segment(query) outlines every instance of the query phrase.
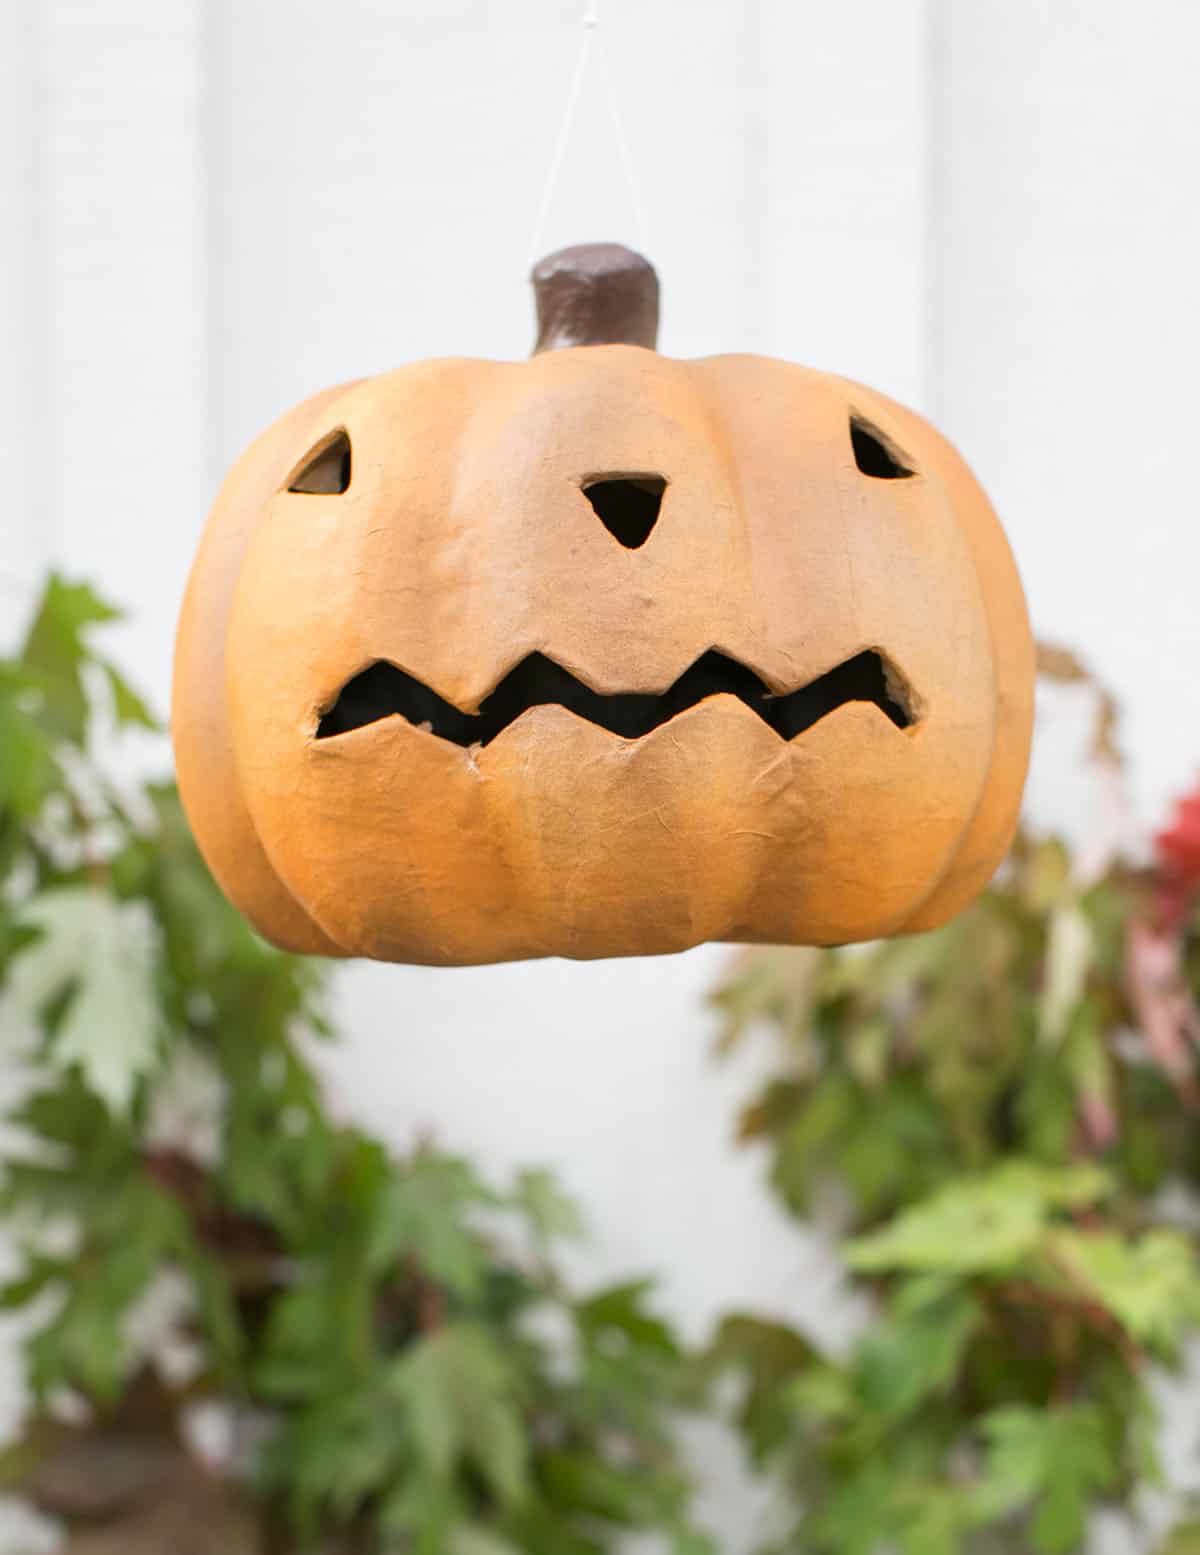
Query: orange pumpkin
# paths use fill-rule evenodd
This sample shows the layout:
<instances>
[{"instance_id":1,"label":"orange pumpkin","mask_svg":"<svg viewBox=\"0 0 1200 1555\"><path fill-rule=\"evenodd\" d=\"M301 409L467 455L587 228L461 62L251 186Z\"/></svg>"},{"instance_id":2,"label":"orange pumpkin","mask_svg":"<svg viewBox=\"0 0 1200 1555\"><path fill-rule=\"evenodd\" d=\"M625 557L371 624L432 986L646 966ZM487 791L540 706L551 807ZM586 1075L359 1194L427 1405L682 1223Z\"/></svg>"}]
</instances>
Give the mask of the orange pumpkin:
<instances>
[{"instance_id":1,"label":"orange pumpkin","mask_svg":"<svg viewBox=\"0 0 1200 1555\"><path fill-rule=\"evenodd\" d=\"M1025 775L1031 723L1034 650L1010 549L986 499L957 453L920 416L855 383L788 363L745 355L676 362L654 352L658 284L647 262L612 244L553 255L536 270L543 336L528 363L434 360L324 391L287 414L245 452L223 486L193 569L178 636L173 721L181 793L201 848L227 894L268 939L294 950L446 965L551 955L585 958L676 951L708 939L829 944L919 930L947 920L983 887L1011 839Z\"/></svg>"}]
</instances>

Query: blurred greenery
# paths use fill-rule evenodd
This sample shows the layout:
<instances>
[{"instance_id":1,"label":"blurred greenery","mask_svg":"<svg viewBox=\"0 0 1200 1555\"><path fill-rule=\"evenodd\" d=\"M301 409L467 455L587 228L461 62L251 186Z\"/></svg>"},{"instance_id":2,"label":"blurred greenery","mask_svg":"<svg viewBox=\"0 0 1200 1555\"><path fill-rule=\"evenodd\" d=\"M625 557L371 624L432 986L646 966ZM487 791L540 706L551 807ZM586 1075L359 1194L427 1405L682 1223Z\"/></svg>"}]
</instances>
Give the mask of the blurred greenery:
<instances>
[{"instance_id":1,"label":"blurred greenery","mask_svg":"<svg viewBox=\"0 0 1200 1555\"><path fill-rule=\"evenodd\" d=\"M268 948L223 900L195 851L172 784L115 784L96 755L129 726L154 727L144 703L94 647L93 632L115 616L87 587L52 577L22 652L0 663L0 976L10 1077L0 1201L18 1264L1 1295L4 1307L24 1314L33 1408L24 1437L7 1454L7 1479L69 1525L77 1551L326 1551L364 1555L598 1555L629 1530L657 1531L671 1555L713 1555L692 1524L670 1430L686 1358L640 1282L576 1296L557 1267L564 1240L579 1234L579 1215L545 1172L531 1169L497 1190L467 1161L426 1145L399 1159L366 1133L331 1119L306 1053L311 1040L330 1037L319 966ZM225 1423L220 1474L197 1460L196 1430L205 1417Z\"/></svg>"},{"instance_id":2,"label":"blurred greenery","mask_svg":"<svg viewBox=\"0 0 1200 1555\"><path fill-rule=\"evenodd\" d=\"M739 1425L790 1510L786 1534L768 1549L784 1555L1064 1555L1083 1548L1090 1515L1103 1504L1139 1514L1146 1489L1160 1485L1152 1370L1180 1366L1185 1343L1200 1330L1198 1079L1200 918L1200 800L1191 799L1148 870L1114 857L1101 875L1084 881L1062 842L1021 836L998 882L942 931L860 948L749 951L716 996L727 1049L763 1027L776 1038L775 1072L742 1118L742 1138L766 1147L772 1190L791 1215L835 1220L843 1265L869 1298L870 1316L847 1353L832 1354L806 1334L740 1314L722 1323L707 1365L740 1378ZM1101 696L1096 757L1116 761L1112 702ZM1159 1555L1200 1550L1200 1523L1181 1521ZM1055 654L1049 664L1075 682L1085 678L1073 659Z\"/></svg>"},{"instance_id":3,"label":"blurred greenery","mask_svg":"<svg viewBox=\"0 0 1200 1555\"><path fill-rule=\"evenodd\" d=\"M729 1314L700 1362L684 1353L642 1281L577 1295L560 1270L581 1218L546 1172L530 1168L503 1187L429 1142L400 1157L328 1112L309 1053L331 1037L320 965L271 950L227 906L196 853L171 783L116 782L97 755L155 720L94 642L115 613L86 587L53 577L21 652L0 662L0 997L7 1051L0 1204L12 1253L0 1303L21 1318L33 1401L25 1432L5 1455L6 1480L65 1523L76 1555L604 1555L631 1533L654 1533L669 1555L716 1555L694 1524L672 1433L676 1408L731 1378L746 1446L780 1492L784 1521L762 1555L1071 1555L1101 1505L1137 1513L1160 1480L1153 1371L1176 1368L1200 1326L1199 1241L1200 795L1186 802L1150 869L1117 858L1085 880L1064 844L1021 835L998 883L943 931L861 948L745 952L717 997L726 1049L765 1027L775 1040L776 1071L743 1115L741 1136L767 1150L772 1191L791 1215L837 1226L838 1253L869 1314L844 1352L776 1319ZM1200 1555L1197 1510L1183 1508L1155 1555ZM1115 709L1101 695L1096 755L1115 761ZM1062 678L1084 677L1061 653L1043 661Z\"/></svg>"}]
</instances>

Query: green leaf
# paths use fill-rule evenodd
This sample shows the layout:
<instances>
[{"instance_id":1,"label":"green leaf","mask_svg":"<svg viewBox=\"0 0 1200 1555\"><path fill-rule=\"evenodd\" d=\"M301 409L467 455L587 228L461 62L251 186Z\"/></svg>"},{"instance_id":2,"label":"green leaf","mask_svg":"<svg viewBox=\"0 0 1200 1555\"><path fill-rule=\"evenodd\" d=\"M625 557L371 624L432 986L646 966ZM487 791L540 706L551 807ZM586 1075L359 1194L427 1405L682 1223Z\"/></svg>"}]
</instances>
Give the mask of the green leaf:
<instances>
[{"instance_id":1,"label":"green leaf","mask_svg":"<svg viewBox=\"0 0 1200 1555\"><path fill-rule=\"evenodd\" d=\"M1192 1241L1180 1231L1155 1229L1133 1242L1115 1231L1087 1232L1065 1227L1055 1232L1051 1246L1057 1264L1063 1267L1118 1319L1135 1340L1161 1352L1171 1353L1186 1330L1200 1322L1200 1270Z\"/></svg>"},{"instance_id":2,"label":"green leaf","mask_svg":"<svg viewBox=\"0 0 1200 1555\"><path fill-rule=\"evenodd\" d=\"M834 1555L875 1555L897 1531L896 1498L898 1473L893 1465L874 1459L856 1466L832 1487L822 1503L806 1521L816 1549Z\"/></svg>"},{"instance_id":3,"label":"green leaf","mask_svg":"<svg viewBox=\"0 0 1200 1555\"><path fill-rule=\"evenodd\" d=\"M939 1119L930 1099L897 1074L872 1096L865 1107L861 1094L852 1125L832 1149L861 1212L872 1215L891 1208L897 1200L925 1190L944 1175L940 1169L931 1172L931 1164L940 1160L946 1148L945 1123ZM815 1163L823 1176L829 1174L826 1160Z\"/></svg>"},{"instance_id":4,"label":"green leaf","mask_svg":"<svg viewBox=\"0 0 1200 1555\"><path fill-rule=\"evenodd\" d=\"M235 1287L229 1270L189 1235L180 1251L180 1256L191 1279L205 1337L226 1377L239 1380L244 1351L244 1337L238 1311Z\"/></svg>"},{"instance_id":5,"label":"green leaf","mask_svg":"<svg viewBox=\"0 0 1200 1555\"><path fill-rule=\"evenodd\" d=\"M574 1515L574 1509L539 1496L505 1517L504 1529L523 1555L608 1555L613 1548L612 1540L591 1521Z\"/></svg>"},{"instance_id":6,"label":"green leaf","mask_svg":"<svg viewBox=\"0 0 1200 1555\"><path fill-rule=\"evenodd\" d=\"M575 1337L569 1369L572 1384L564 1399L570 1417L585 1431L617 1431L648 1442L661 1442L667 1409L681 1400L682 1358L678 1343L665 1321L648 1309L651 1282L636 1280L605 1289L582 1301L566 1304L566 1314L574 1319Z\"/></svg>"},{"instance_id":7,"label":"green leaf","mask_svg":"<svg viewBox=\"0 0 1200 1555\"><path fill-rule=\"evenodd\" d=\"M150 711L147 705L136 693L112 663L105 661L100 666L107 681L112 700L113 712L118 727L134 726L153 731L160 729L159 722Z\"/></svg>"},{"instance_id":8,"label":"green leaf","mask_svg":"<svg viewBox=\"0 0 1200 1555\"><path fill-rule=\"evenodd\" d=\"M799 1098L793 1088L788 1095L790 1106L774 1124L776 1146L771 1173L772 1186L794 1211L802 1213L807 1209L815 1173L834 1153L835 1145L852 1124L857 1110L856 1088L851 1078L843 1075L831 1075L820 1085Z\"/></svg>"},{"instance_id":9,"label":"green leaf","mask_svg":"<svg viewBox=\"0 0 1200 1555\"><path fill-rule=\"evenodd\" d=\"M37 718L36 710L43 697L27 677L11 666L0 663L0 810L10 809L20 822L36 819L49 794L62 786L62 775L54 750L54 743Z\"/></svg>"},{"instance_id":10,"label":"green leaf","mask_svg":"<svg viewBox=\"0 0 1200 1555\"><path fill-rule=\"evenodd\" d=\"M456 1531L463 1527L468 1514L463 1496L457 1486L445 1480L417 1474L405 1476L385 1498L379 1514L379 1526L386 1540L399 1539L404 1555L444 1555Z\"/></svg>"},{"instance_id":11,"label":"green leaf","mask_svg":"<svg viewBox=\"0 0 1200 1555\"><path fill-rule=\"evenodd\" d=\"M584 1338L595 1339L618 1334L641 1348L657 1351L673 1359L678 1353L678 1347L667 1323L647 1310L646 1304L653 1290L653 1280L634 1280L605 1288L575 1306L576 1318Z\"/></svg>"},{"instance_id":12,"label":"green leaf","mask_svg":"<svg viewBox=\"0 0 1200 1555\"><path fill-rule=\"evenodd\" d=\"M1016 1405L990 1412L981 1423L986 1445L984 1476L976 1495L976 1510L982 1522L1026 1508L1031 1509L1030 1538L1035 1555L1066 1555L1081 1545L1091 1504L1117 1483L1120 1469L1113 1457L1109 1435L1098 1409L1088 1404L1043 1411Z\"/></svg>"},{"instance_id":13,"label":"green leaf","mask_svg":"<svg viewBox=\"0 0 1200 1555\"><path fill-rule=\"evenodd\" d=\"M971 1493L963 1486L922 1483L897 1495L897 1538L900 1555L961 1555L974 1520Z\"/></svg>"},{"instance_id":14,"label":"green leaf","mask_svg":"<svg viewBox=\"0 0 1200 1555\"><path fill-rule=\"evenodd\" d=\"M451 1534L448 1555L524 1555L520 1548L484 1525L477 1523L459 1524Z\"/></svg>"},{"instance_id":15,"label":"green leaf","mask_svg":"<svg viewBox=\"0 0 1200 1555\"><path fill-rule=\"evenodd\" d=\"M1167 1536L1165 1542L1155 1548L1154 1555L1200 1555L1200 1520L1189 1520L1176 1525Z\"/></svg>"},{"instance_id":16,"label":"green leaf","mask_svg":"<svg viewBox=\"0 0 1200 1555\"><path fill-rule=\"evenodd\" d=\"M88 718L88 700L80 671L90 655L85 639L89 628L118 619L119 613L99 598L86 584L71 584L52 573L21 653L21 665L34 676L45 698L42 716L50 729L77 746L84 744Z\"/></svg>"},{"instance_id":17,"label":"green leaf","mask_svg":"<svg viewBox=\"0 0 1200 1555\"><path fill-rule=\"evenodd\" d=\"M399 1254L415 1258L428 1275L468 1301L478 1299L482 1291L487 1255L473 1218L481 1210L495 1206L498 1201L466 1160L423 1151L395 1173L379 1216L371 1248L372 1267L383 1268Z\"/></svg>"},{"instance_id":18,"label":"green leaf","mask_svg":"<svg viewBox=\"0 0 1200 1555\"><path fill-rule=\"evenodd\" d=\"M1159 1475L1152 1387L1155 1360L1175 1366L1200 1327L1196 1238L1185 1208L1200 1180L1195 1090L1184 1067L1164 1073L1154 1056L1172 1032L1145 1030L1125 975L1130 929L1146 920L1164 883L1159 868L1117 860L1083 892L1068 849L1021 834L994 885L942 932L880 946L807 953L804 978L788 981L789 951L757 951L740 961L732 998L719 1000L735 1028L757 1021L775 1033L777 1061L741 1128L768 1156L771 1188L793 1212L816 1211L852 1267L869 1276L874 1315L846 1361L809 1360L764 1388L756 1409L739 1420L752 1447L796 1510L794 1523L759 1555L1062 1555L1083 1550L1090 1513L1102 1501L1133 1512ZM1200 988L1200 903L1172 945L1157 925L1161 979L1179 1027ZM1195 1529L1181 1521L1180 1552L1194 1550Z\"/></svg>"},{"instance_id":19,"label":"green leaf","mask_svg":"<svg viewBox=\"0 0 1200 1555\"><path fill-rule=\"evenodd\" d=\"M897 1296L892 1312L861 1339L854 1357L853 1378L856 1395L865 1409L892 1422L904 1417L954 1380L968 1342L983 1315L971 1290L926 1277L908 1283Z\"/></svg>"},{"instance_id":20,"label":"green leaf","mask_svg":"<svg viewBox=\"0 0 1200 1555\"><path fill-rule=\"evenodd\" d=\"M41 1256L34 1254L26 1257L23 1274L0 1286L0 1309L7 1311L19 1310L26 1307L50 1287L69 1278L71 1271L70 1261L66 1259Z\"/></svg>"},{"instance_id":21,"label":"green leaf","mask_svg":"<svg viewBox=\"0 0 1200 1555\"><path fill-rule=\"evenodd\" d=\"M787 1409L789 1401L811 1410L814 1401L794 1392L800 1382L815 1376L826 1377L827 1369L811 1341L785 1325L745 1315L733 1314L723 1319L704 1357L704 1370L710 1377L731 1370L741 1374L745 1384L737 1418L755 1456L762 1459L779 1441L789 1428ZM834 1396L835 1405L846 1398L844 1390Z\"/></svg>"},{"instance_id":22,"label":"green leaf","mask_svg":"<svg viewBox=\"0 0 1200 1555\"><path fill-rule=\"evenodd\" d=\"M712 1538L693 1529L684 1529L671 1533L668 1555L720 1555L720 1551L716 1543Z\"/></svg>"},{"instance_id":23,"label":"green leaf","mask_svg":"<svg viewBox=\"0 0 1200 1555\"><path fill-rule=\"evenodd\" d=\"M111 1405L121 1394L130 1360L125 1322L132 1306L153 1279L173 1259L181 1241L182 1228L179 1208L144 1180L134 1178L111 1186L92 1215L95 1245L86 1247L71 1279L64 1284L64 1303L49 1323L36 1334L29 1347L31 1382L39 1398L65 1386Z\"/></svg>"},{"instance_id":24,"label":"green leaf","mask_svg":"<svg viewBox=\"0 0 1200 1555\"><path fill-rule=\"evenodd\" d=\"M644 1472L640 1465L609 1462L592 1453L551 1450L543 1455L539 1464L539 1473L560 1504L569 1505L586 1515L622 1526L653 1526L669 1519L674 1511L677 1499L676 1487L667 1484Z\"/></svg>"},{"instance_id":25,"label":"green leaf","mask_svg":"<svg viewBox=\"0 0 1200 1555\"><path fill-rule=\"evenodd\" d=\"M1003 1272L1024 1261L1039 1247L1054 1210L1084 1207L1101 1199L1109 1188L1109 1176L1098 1167L1038 1168L1027 1162L1010 1162L980 1176L953 1183L930 1198L903 1212L881 1231L853 1240L846 1248L847 1263L861 1273L903 1269L962 1274Z\"/></svg>"},{"instance_id":26,"label":"green leaf","mask_svg":"<svg viewBox=\"0 0 1200 1555\"><path fill-rule=\"evenodd\" d=\"M237 1488L280 1549L366 1548L432 1555L604 1555L623 1534L653 1530L669 1555L715 1555L711 1543L690 1526L671 1426L685 1355L640 1281L577 1298L551 1260L560 1239L579 1233L579 1214L544 1170L520 1172L510 1193L492 1193L470 1162L427 1149L397 1161L380 1140L331 1118L303 1043L326 1032L319 965L268 948L224 898L200 860L172 783L114 788L95 757L112 726L154 727L149 709L92 640L114 613L87 588L52 578L20 660L0 661L0 974L41 1030L35 1087L12 1105L0 1197L29 1261L0 1297L41 1328L24 1344L35 1401L29 1446L69 1429L47 1419L65 1389L84 1400L106 1431L167 1434L183 1401L230 1403L264 1425L254 1490ZM153 1335L173 1326L197 1366L184 1380L146 1354ZM191 1283L185 1313L159 1302L184 1276ZM96 1434L91 1421L68 1432L86 1454ZM779 985L798 1008L791 970Z\"/></svg>"},{"instance_id":27,"label":"green leaf","mask_svg":"<svg viewBox=\"0 0 1200 1555\"><path fill-rule=\"evenodd\" d=\"M540 1243L546 1245L558 1239L576 1239L582 1236L585 1228L582 1215L577 1205L559 1187L552 1173L544 1169L525 1169L518 1174L513 1193L514 1207L527 1219Z\"/></svg>"},{"instance_id":28,"label":"green leaf","mask_svg":"<svg viewBox=\"0 0 1200 1555\"><path fill-rule=\"evenodd\" d=\"M517 1503L526 1492L528 1446L519 1409L520 1393L516 1373L494 1337L480 1326L461 1324L443 1327L418 1342L394 1364L389 1377L389 1392L408 1412L415 1448L430 1475L445 1480L459 1461L473 1464L502 1503Z\"/></svg>"},{"instance_id":29,"label":"green leaf","mask_svg":"<svg viewBox=\"0 0 1200 1555\"><path fill-rule=\"evenodd\" d=\"M53 1055L62 1066L78 1065L89 1087L115 1111L127 1109L138 1079L153 1067L163 1028L154 984L160 932L148 908L143 902L117 902L99 886L78 885L47 892L25 909L24 920L41 934L17 959L12 975L12 988L19 1006L34 1019L65 996L66 1001L54 1030Z\"/></svg>"}]
</instances>

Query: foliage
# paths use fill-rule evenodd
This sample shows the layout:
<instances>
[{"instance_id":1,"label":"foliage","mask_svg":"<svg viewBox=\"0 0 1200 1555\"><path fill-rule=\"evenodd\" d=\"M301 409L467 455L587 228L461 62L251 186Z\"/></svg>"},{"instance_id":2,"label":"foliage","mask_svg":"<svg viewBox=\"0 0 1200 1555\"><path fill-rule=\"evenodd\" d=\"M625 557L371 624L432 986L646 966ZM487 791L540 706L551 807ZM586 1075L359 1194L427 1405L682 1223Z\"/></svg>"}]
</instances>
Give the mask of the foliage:
<instances>
[{"instance_id":1,"label":"foliage","mask_svg":"<svg viewBox=\"0 0 1200 1555\"><path fill-rule=\"evenodd\" d=\"M640 1283L575 1297L555 1267L561 1241L578 1230L576 1213L544 1172L526 1171L504 1192L486 1185L469 1162L426 1146L399 1160L366 1134L331 1120L304 1050L308 1039L327 1032L317 967L266 947L224 902L197 856L170 784L115 788L92 753L126 725L153 726L144 704L89 644L90 630L114 616L87 588L52 578L22 653L0 663L0 965L10 1064L27 1061L29 1080L12 1107L1 1200L22 1264L3 1292L4 1306L29 1313L28 1367L36 1405L26 1438L10 1456L9 1477L77 1526L117 1517L122 1549L174 1551L206 1527L211 1549L279 1552L315 1548L365 1555L594 1555L628 1529L658 1529L675 1555L702 1555L710 1546L691 1529L668 1428L683 1356ZM190 1445L205 1405L234 1426L223 1478L200 1471ZM163 1301L175 1314L163 1344L146 1339Z\"/></svg>"},{"instance_id":2,"label":"foliage","mask_svg":"<svg viewBox=\"0 0 1200 1555\"><path fill-rule=\"evenodd\" d=\"M779 1068L743 1117L742 1137L766 1145L773 1191L796 1216L836 1207L844 1229L843 1260L872 1296L872 1316L846 1356L829 1355L805 1335L743 1315L724 1322L709 1362L742 1375L741 1423L759 1460L770 1465L796 1506L795 1525L777 1548L794 1555L1065 1555L1082 1547L1089 1515L1102 1501L1133 1508L1139 1488L1158 1481L1150 1368L1175 1364L1200 1323L1200 1273L1193 1194L1200 1185L1196 993L1200 982L1200 794L1183 805L1148 872L1116 859L1101 878L1081 883L1061 842L1020 838L1000 881L956 921L936 933L854 949L750 952L717 996L728 1045L764 1024L781 1038ZM1177 1526L1161 1555L1199 1548L1195 1521Z\"/></svg>"}]
</instances>

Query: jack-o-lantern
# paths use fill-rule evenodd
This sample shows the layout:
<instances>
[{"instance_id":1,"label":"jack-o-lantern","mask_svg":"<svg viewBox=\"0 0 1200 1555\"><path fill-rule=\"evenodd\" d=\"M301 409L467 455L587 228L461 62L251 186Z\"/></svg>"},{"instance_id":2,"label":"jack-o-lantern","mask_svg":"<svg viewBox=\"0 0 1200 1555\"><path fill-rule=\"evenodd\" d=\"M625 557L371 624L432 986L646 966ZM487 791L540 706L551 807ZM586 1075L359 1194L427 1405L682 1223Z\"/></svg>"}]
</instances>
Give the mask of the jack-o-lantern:
<instances>
[{"instance_id":1,"label":"jack-o-lantern","mask_svg":"<svg viewBox=\"0 0 1200 1555\"><path fill-rule=\"evenodd\" d=\"M1027 764L1034 658L1017 571L991 507L957 453L918 415L855 383L780 361L742 355L676 362L655 353L658 282L646 261L615 245L590 245L553 255L535 270L542 333L529 362L433 360L324 391L288 413L241 457L220 494L193 569L178 638L173 723L182 796L202 850L229 897L270 941L299 951L451 965L551 955L585 958L676 951L708 939L829 944L923 929L946 920L981 889L1010 841Z\"/></svg>"}]
</instances>

